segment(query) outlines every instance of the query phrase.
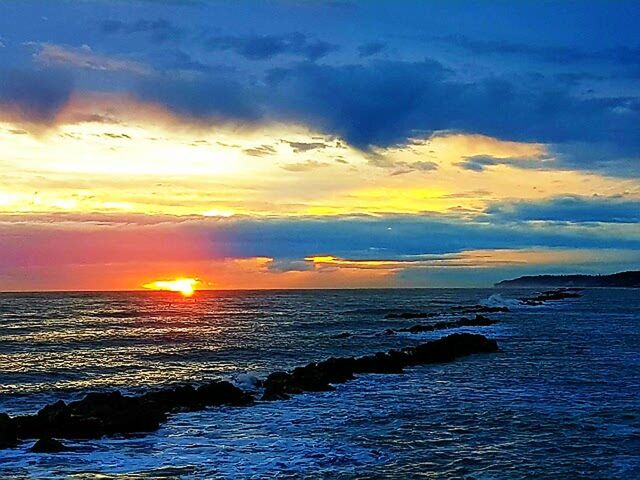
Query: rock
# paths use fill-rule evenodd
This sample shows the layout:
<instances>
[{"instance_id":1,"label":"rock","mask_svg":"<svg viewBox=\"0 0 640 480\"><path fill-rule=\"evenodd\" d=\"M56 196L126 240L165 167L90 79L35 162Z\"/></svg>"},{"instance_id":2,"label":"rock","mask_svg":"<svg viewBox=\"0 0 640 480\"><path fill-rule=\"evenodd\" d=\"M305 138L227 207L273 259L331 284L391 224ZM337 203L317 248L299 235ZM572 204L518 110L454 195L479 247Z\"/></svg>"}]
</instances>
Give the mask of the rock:
<instances>
[{"instance_id":1,"label":"rock","mask_svg":"<svg viewBox=\"0 0 640 480\"><path fill-rule=\"evenodd\" d=\"M14 447L17 443L17 426L15 420L11 418L5 413L0 413L0 448L7 448Z\"/></svg>"},{"instance_id":2,"label":"rock","mask_svg":"<svg viewBox=\"0 0 640 480\"><path fill-rule=\"evenodd\" d=\"M354 371L355 361L352 357L348 357L340 358L332 357L317 364L318 368L323 370L326 380L333 384L343 383L354 378L353 371Z\"/></svg>"},{"instance_id":3,"label":"rock","mask_svg":"<svg viewBox=\"0 0 640 480\"><path fill-rule=\"evenodd\" d=\"M19 438L51 437L66 438L99 438L106 435L154 431L166 418L165 413L154 405L140 397L127 397L116 391L108 393L90 393L81 400L72 402L67 405L61 401L46 406L35 415L16 417Z\"/></svg>"},{"instance_id":4,"label":"rock","mask_svg":"<svg viewBox=\"0 0 640 480\"><path fill-rule=\"evenodd\" d=\"M254 397L227 381L215 381L203 385L196 389L190 385L176 387L147 393L137 397L124 396L118 391L106 393L90 393L81 400L66 404L62 400L46 406L35 415L15 417L18 438L42 438L46 437L67 438L98 438L107 435L137 433L155 431L167 418L167 414L178 411L201 409L211 406L228 405L242 406L250 404Z\"/></svg>"},{"instance_id":5,"label":"rock","mask_svg":"<svg viewBox=\"0 0 640 480\"><path fill-rule=\"evenodd\" d=\"M30 451L37 453L56 453L69 450L69 448L63 445L60 441L47 437L39 439L32 447Z\"/></svg>"},{"instance_id":6,"label":"rock","mask_svg":"<svg viewBox=\"0 0 640 480\"><path fill-rule=\"evenodd\" d=\"M253 396L245 392L228 381L216 381L200 386L197 390L197 394L200 402L205 406L233 405L238 406L247 405L253 402Z\"/></svg>"},{"instance_id":7,"label":"rock","mask_svg":"<svg viewBox=\"0 0 640 480\"><path fill-rule=\"evenodd\" d=\"M142 400L149 403L159 410L165 412L189 410L193 410L201 407L199 396L195 388L191 385L186 385L150 392L142 396Z\"/></svg>"}]
</instances>

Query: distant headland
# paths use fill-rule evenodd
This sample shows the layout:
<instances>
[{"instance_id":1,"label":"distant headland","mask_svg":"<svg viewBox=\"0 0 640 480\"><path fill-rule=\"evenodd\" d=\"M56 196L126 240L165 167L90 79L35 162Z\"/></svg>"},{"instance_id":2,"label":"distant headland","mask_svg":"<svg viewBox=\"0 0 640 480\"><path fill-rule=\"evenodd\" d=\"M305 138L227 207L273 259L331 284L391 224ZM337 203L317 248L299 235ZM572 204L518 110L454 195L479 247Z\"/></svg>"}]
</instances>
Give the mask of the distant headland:
<instances>
[{"instance_id":1,"label":"distant headland","mask_svg":"<svg viewBox=\"0 0 640 480\"><path fill-rule=\"evenodd\" d=\"M633 288L640 288L640 271L628 271L607 275L585 275L581 274L571 275L545 275L523 276L513 279L500 281L494 285L498 287L602 287Z\"/></svg>"}]
</instances>

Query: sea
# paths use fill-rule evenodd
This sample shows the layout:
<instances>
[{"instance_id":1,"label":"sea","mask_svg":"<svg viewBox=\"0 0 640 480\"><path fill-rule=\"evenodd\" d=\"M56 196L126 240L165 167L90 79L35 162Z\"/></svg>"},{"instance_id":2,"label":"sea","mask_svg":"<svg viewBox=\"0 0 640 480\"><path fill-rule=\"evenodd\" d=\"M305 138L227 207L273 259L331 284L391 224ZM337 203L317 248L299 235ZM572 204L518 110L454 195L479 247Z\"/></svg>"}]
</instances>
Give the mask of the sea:
<instances>
[{"instance_id":1,"label":"sea","mask_svg":"<svg viewBox=\"0 0 640 480\"><path fill-rule=\"evenodd\" d=\"M259 389L256 380L275 372L336 356L355 356L414 345L458 331L480 333L499 342L500 353L469 356L451 363L419 366L398 374L367 374L337 386L336 391L299 394L286 401L258 402L248 407L215 407L202 411L174 414L156 433L64 442L72 450L54 454L30 453L31 441L0 451L0 478L145 479L369 479L634 479L640 479L640 292L636 289L587 289L581 297L532 306L521 305L516 299L536 293L536 289L393 289L379 290L200 291L188 298L169 292L63 293L0 293L0 411L11 415L36 412L48 402L79 399L88 392L117 390L132 394L170 385L226 379L249 391ZM509 306L510 312L485 314L499 323L490 326L387 335L383 331L465 316L455 307L476 305ZM436 313L432 319L388 319L386 314L410 311Z\"/></svg>"}]
</instances>

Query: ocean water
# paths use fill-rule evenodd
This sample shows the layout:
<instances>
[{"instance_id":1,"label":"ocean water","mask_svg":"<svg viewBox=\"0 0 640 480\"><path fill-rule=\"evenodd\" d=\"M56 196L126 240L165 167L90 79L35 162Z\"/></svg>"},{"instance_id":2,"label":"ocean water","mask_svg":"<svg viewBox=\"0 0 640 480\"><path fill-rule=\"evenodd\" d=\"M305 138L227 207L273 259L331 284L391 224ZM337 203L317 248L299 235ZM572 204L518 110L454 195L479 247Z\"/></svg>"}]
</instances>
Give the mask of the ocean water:
<instances>
[{"instance_id":1,"label":"ocean water","mask_svg":"<svg viewBox=\"0 0 640 480\"><path fill-rule=\"evenodd\" d=\"M10 414L33 413L49 401L77 399L89 391L120 390L133 393L173 383L196 383L217 378L231 379L250 389L252 378L333 356L357 355L407 346L456 331L473 331L498 340L501 353L473 356L452 363L416 367L400 375L362 375L330 392L301 394L288 401L262 402L243 408L225 407L175 415L156 432L145 435L66 443L74 450L58 454L30 454L31 441L0 452L0 478L222 478L432 478L517 479L640 478L640 293L636 290L587 289L582 297L535 307L515 307L511 312L488 315L500 321L494 326L415 334L380 335L385 329L460 317L450 307L481 303L514 305L513 299L533 291L472 289L202 292L189 299L163 292L0 294L0 410ZM405 310L432 311L443 315L434 319L388 320L385 314ZM355 334L347 338L331 338L344 331Z\"/></svg>"}]
</instances>

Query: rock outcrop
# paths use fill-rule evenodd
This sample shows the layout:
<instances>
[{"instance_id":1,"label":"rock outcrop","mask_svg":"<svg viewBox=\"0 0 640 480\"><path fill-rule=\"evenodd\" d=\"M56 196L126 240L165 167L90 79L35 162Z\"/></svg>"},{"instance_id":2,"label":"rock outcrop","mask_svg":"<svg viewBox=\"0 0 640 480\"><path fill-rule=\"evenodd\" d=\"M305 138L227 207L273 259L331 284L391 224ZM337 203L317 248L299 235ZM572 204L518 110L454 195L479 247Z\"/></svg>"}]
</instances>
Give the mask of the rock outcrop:
<instances>
[{"instance_id":1,"label":"rock outcrop","mask_svg":"<svg viewBox=\"0 0 640 480\"><path fill-rule=\"evenodd\" d=\"M541 305L547 302L556 301L572 298L578 298L583 296L579 293L580 289L570 288L560 288L560 289L545 291L535 296L520 298L521 303L532 306Z\"/></svg>"}]
</instances>

